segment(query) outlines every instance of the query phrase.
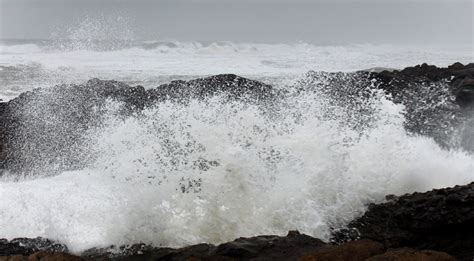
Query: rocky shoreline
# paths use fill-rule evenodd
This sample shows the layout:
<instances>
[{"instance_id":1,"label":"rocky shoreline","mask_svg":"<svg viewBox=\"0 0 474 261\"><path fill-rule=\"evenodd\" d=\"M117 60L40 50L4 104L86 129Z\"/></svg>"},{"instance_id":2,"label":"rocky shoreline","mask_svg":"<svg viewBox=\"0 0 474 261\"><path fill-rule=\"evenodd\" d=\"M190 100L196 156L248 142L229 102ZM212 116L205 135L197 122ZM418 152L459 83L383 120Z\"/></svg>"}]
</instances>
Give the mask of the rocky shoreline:
<instances>
[{"instance_id":1,"label":"rocky shoreline","mask_svg":"<svg viewBox=\"0 0 474 261\"><path fill-rule=\"evenodd\" d=\"M155 247L143 244L86 250L80 256L71 254L63 243L41 238L0 239L0 261L7 260L474 260L474 183L455 187L399 196L388 196L385 203L371 205L363 216L351 222L346 229L334 231L330 243L291 230L287 236L259 236L248 238L241 238L220 245L200 244L177 249ZM93 79L82 85L64 85L27 92L8 102L0 104L0 169L6 169L14 175L26 175L31 173L48 171L52 173L81 168L90 155L81 150L86 142L83 133L100 124L107 100L113 99L122 103L121 115L129 115L138 113L157 102L168 100L182 102L225 93L228 99L245 99L252 103L271 105L273 100L284 92L264 83L229 74L188 81L176 81L151 89L146 89L140 86L133 87L120 82ZM300 85L316 85L337 96L343 97L348 94L361 96L368 95L367 85L391 95L394 102L406 104L406 129L413 133L429 136L445 147L459 147L474 152L474 64L464 65L457 63L444 69L424 64L398 71L340 73L309 72ZM454 134L461 137L454 145L450 139ZM52 120L48 118L53 112L56 117Z\"/></svg>"},{"instance_id":2,"label":"rocky shoreline","mask_svg":"<svg viewBox=\"0 0 474 261\"><path fill-rule=\"evenodd\" d=\"M58 242L40 238L32 239L23 238L10 240L0 240L0 260L145 260L342 260L472 260L474 256L474 194L474 183L466 185L420 193L407 194L399 197L391 196L383 204L372 204L364 215L350 223L347 229L333 232L333 242L328 243L295 231L290 231L287 236L261 236L242 238L215 246L210 244L199 244L177 249L162 247L155 247L143 244L87 250L80 255L70 255L66 246Z\"/></svg>"}]
</instances>

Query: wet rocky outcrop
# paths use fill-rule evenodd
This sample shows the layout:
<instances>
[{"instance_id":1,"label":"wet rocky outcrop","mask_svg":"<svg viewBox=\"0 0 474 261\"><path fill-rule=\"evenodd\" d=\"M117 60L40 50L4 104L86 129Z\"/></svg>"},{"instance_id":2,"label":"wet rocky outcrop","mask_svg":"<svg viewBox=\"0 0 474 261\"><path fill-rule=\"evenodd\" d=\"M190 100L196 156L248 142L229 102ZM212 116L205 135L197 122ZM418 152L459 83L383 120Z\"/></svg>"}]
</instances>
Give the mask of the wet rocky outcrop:
<instances>
[{"instance_id":1,"label":"wet rocky outcrop","mask_svg":"<svg viewBox=\"0 0 474 261\"><path fill-rule=\"evenodd\" d=\"M27 92L8 102L0 103L0 169L7 169L13 173L28 174L37 172L54 174L60 171L84 167L94 156L88 147L89 142L87 133L102 125L112 102L120 104L119 109L114 113L121 117L138 115L146 108L153 106L157 103L170 100L185 103L192 99L203 99L220 93L228 99L237 99L267 105L279 97L286 95L285 90L274 88L267 84L230 74L225 74L187 81L174 81L148 90L141 86L130 86L122 82L93 79L83 84L69 85L61 85ZM390 95L393 102L405 104L405 127L409 132L433 137L440 145L450 148L461 147L474 152L474 64L463 65L458 62L448 67L444 68L424 64L397 71L337 73L310 72L298 82L296 88L305 91L313 89L324 95L332 97L332 102L346 108L349 114L363 115L372 113L367 111L366 98L373 95L373 90L381 90ZM360 121L350 125L363 128L370 122L365 117L348 117L348 120Z\"/></svg>"},{"instance_id":2,"label":"wet rocky outcrop","mask_svg":"<svg viewBox=\"0 0 474 261\"><path fill-rule=\"evenodd\" d=\"M417 250L406 248L402 248L400 249L396 249L390 250L382 254L371 257L365 260L370 261L393 261L397 260L412 261L424 260L435 261L452 261L456 260L455 258L446 253L437 251L427 250Z\"/></svg>"},{"instance_id":3,"label":"wet rocky outcrop","mask_svg":"<svg viewBox=\"0 0 474 261\"><path fill-rule=\"evenodd\" d=\"M405 127L410 133L425 135L433 138L441 145L448 148L461 147L467 150L474 151L474 101L473 97L474 83L474 63L466 65L456 63L450 66L442 68L426 64L409 67L399 71L397 70L376 72L362 71L348 73L336 72L332 73L324 72L310 72L298 83L304 88L314 89L333 98L343 105L349 104L351 109L349 113L366 114L364 103L368 102L367 98L374 95L373 90L380 90L387 94L392 101L398 104L403 104L405 108ZM364 120L360 125L367 124Z\"/></svg>"},{"instance_id":4,"label":"wet rocky outcrop","mask_svg":"<svg viewBox=\"0 0 474 261\"><path fill-rule=\"evenodd\" d=\"M133 256L135 260L187 260L191 259L202 260L269 260L296 260L305 253L316 250L326 246L326 243L320 240L300 233L296 231L290 231L287 236L282 237L270 235L242 238L215 246L210 244L200 244L177 249L167 248L155 248L144 245L136 245L123 249L120 255L110 254L114 252L107 249L92 249L83 253L84 257L93 259L100 258L112 258L118 260L127 260Z\"/></svg>"},{"instance_id":5,"label":"wet rocky outcrop","mask_svg":"<svg viewBox=\"0 0 474 261\"><path fill-rule=\"evenodd\" d=\"M326 243L320 240L300 233L296 231L290 231L287 236L259 236L247 238L241 238L217 246L208 244L200 244L176 249L155 247L143 244L138 244L116 248L112 247L103 249L90 249L85 251L80 255L73 255L64 251L57 251L53 249L45 249L36 252L32 249L28 251L13 248L8 252L0 252L0 260L54 260L58 261L75 260L177 260L303 260L307 261L334 260L351 260L355 261L372 260L400 260L392 257L402 257L406 260L456 260L448 254L436 251L411 249L407 248L399 249L387 249L380 243L370 240L358 240L338 245ZM5 241L0 241L0 247L5 247Z\"/></svg>"},{"instance_id":6,"label":"wet rocky outcrop","mask_svg":"<svg viewBox=\"0 0 474 261\"><path fill-rule=\"evenodd\" d=\"M147 90L141 86L130 86L122 82L93 79L83 84L77 85L60 85L43 89L36 89L22 94L18 97L6 103L0 103L0 167L19 174L42 173L49 173L53 174L59 171L83 167L92 156L87 147L88 141L86 133L102 124L113 101L121 107L113 113L123 117L140 113L143 109L166 100L171 100L184 103L193 98L203 99L213 95L222 94L228 99L246 99L250 102L262 102L269 99L275 95L270 85L229 74L225 74L189 81L175 81Z\"/></svg>"},{"instance_id":7,"label":"wet rocky outcrop","mask_svg":"<svg viewBox=\"0 0 474 261\"><path fill-rule=\"evenodd\" d=\"M441 144L448 147L462 147L467 150L474 151L474 63L463 65L459 63L455 63L445 68L441 68L431 65L424 64L406 68L400 71L386 71L373 75L380 87L392 95L395 102L403 103L406 107L407 129L420 134L427 135L436 139Z\"/></svg>"},{"instance_id":8,"label":"wet rocky outcrop","mask_svg":"<svg viewBox=\"0 0 474 261\"><path fill-rule=\"evenodd\" d=\"M45 251L50 253L54 253L58 252L62 253L64 252L68 252L68 248L64 245L60 243L44 238L39 237L37 238L17 238L12 240L0 239L0 256L4 256L17 255L27 256L33 254L37 252Z\"/></svg>"},{"instance_id":9,"label":"wet rocky outcrop","mask_svg":"<svg viewBox=\"0 0 474 261\"><path fill-rule=\"evenodd\" d=\"M390 197L386 203L380 204L371 204L363 216L351 222L348 229L335 233L335 241L341 241L352 239L369 239L383 243L386 248L392 248L409 247L417 249L429 249L446 252L462 260L473 260L474 253L474 183L442 189L436 189L428 192L408 194L398 197Z\"/></svg>"}]
</instances>

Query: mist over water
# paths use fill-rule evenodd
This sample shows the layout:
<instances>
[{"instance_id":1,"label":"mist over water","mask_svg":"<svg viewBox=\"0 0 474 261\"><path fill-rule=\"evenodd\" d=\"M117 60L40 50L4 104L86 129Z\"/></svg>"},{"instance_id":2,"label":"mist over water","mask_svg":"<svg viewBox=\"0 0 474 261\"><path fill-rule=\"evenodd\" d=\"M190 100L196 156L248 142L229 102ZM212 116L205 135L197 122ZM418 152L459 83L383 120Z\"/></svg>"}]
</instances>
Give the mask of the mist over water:
<instances>
[{"instance_id":1,"label":"mist over water","mask_svg":"<svg viewBox=\"0 0 474 261\"><path fill-rule=\"evenodd\" d=\"M466 62L473 61L470 52L459 49L403 47L384 45L318 46L305 43L286 44L210 43L166 41L142 42L129 40L123 47L104 47L98 42L84 40L86 33L80 26L77 31L71 30L72 38L58 46L52 43L6 44L1 48L0 95L7 99L32 88L62 83L82 82L92 77L120 80L152 87L170 80L221 73L233 73L273 83L284 94L272 102L260 103L245 99L229 101L225 94L183 102L170 100L158 103L142 112L126 116L120 113L123 104L111 100L100 124L84 133L89 142L84 149L90 154L90 162L82 169L60 173L43 173L16 181L7 175L0 178L0 234L5 238L43 236L65 243L76 253L92 247L129 244L140 242L166 246L183 246L200 242L218 243L244 236L267 234L284 234L293 229L328 241L332 229L340 228L365 211L368 203L382 202L387 194L399 194L467 183L474 179L474 155L457 147L445 149L429 137L413 134L405 130L406 112L403 104L395 104L383 93L368 86L366 96L339 96L317 84L325 76L316 74L316 83L305 80L307 70L351 71L377 67L399 68L423 62L446 65L456 61ZM95 21L85 21L85 27L95 25Z\"/></svg>"}]
</instances>

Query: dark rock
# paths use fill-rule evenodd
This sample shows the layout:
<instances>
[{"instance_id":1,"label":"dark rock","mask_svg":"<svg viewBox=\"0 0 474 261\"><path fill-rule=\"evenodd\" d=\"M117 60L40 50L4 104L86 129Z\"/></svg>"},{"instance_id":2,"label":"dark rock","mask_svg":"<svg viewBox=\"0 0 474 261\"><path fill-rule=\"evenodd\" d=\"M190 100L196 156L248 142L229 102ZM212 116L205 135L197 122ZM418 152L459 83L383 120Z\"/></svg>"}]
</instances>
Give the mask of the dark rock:
<instances>
[{"instance_id":1,"label":"dark rock","mask_svg":"<svg viewBox=\"0 0 474 261\"><path fill-rule=\"evenodd\" d=\"M180 102L186 102L193 98L203 99L210 96L223 94L228 99L246 99L252 102L263 102L274 95L271 86L259 82L229 74L188 81L176 81L148 90L141 86L132 87L122 82L93 79L81 85L61 85L44 89L37 89L24 93L7 103L0 103L0 166L17 173L28 174L36 172L53 174L64 170L84 167L94 156L88 148L87 132L101 125L107 110L108 101L117 101L120 105L120 111L116 113L122 117L138 114L145 108L166 100L170 99Z\"/></svg>"},{"instance_id":2,"label":"dark rock","mask_svg":"<svg viewBox=\"0 0 474 261\"><path fill-rule=\"evenodd\" d=\"M7 107L8 104L4 102L0 102L0 174L1 176L1 172L4 167L4 163L6 156L7 152L6 147L6 143L7 139L6 135L7 125L6 127L7 122L8 121L4 118L6 114L5 111Z\"/></svg>"},{"instance_id":3,"label":"dark rock","mask_svg":"<svg viewBox=\"0 0 474 261\"><path fill-rule=\"evenodd\" d=\"M215 246L208 244L199 244L177 249L162 247L154 247L143 244L136 244L129 246L124 246L117 248L113 247L102 249L89 249L82 253L82 257L95 260L104 260L108 259L117 260L137 260L135 261L144 260L187 260L190 258L197 257L201 258L210 256L215 248Z\"/></svg>"},{"instance_id":4,"label":"dark rock","mask_svg":"<svg viewBox=\"0 0 474 261\"><path fill-rule=\"evenodd\" d=\"M456 102L462 106L463 107L469 107L474 105L474 78L467 78L469 79L464 79L460 81L458 89L456 95Z\"/></svg>"},{"instance_id":5,"label":"dark rock","mask_svg":"<svg viewBox=\"0 0 474 261\"><path fill-rule=\"evenodd\" d=\"M462 63L458 62L455 63L449 66L448 67L449 70L460 70L464 69L464 65Z\"/></svg>"},{"instance_id":6,"label":"dark rock","mask_svg":"<svg viewBox=\"0 0 474 261\"><path fill-rule=\"evenodd\" d=\"M350 231L336 233L335 238L344 238L340 234L346 234L350 238L355 238L369 239L381 242L388 248L407 247L419 249L431 249L446 252L461 260L472 260L474 256L474 183L466 185L443 189L438 189L423 193L415 193L401 196L394 200L383 204L372 204L364 215L349 224Z\"/></svg>"},{"instance_id":7,"label":"dark rock","mask_svg":"<svg viewBox=\"0 0 474 261\"><path fill-rule=\"evenodd\" d=\"M463 65L458 62L446 68L439 68L425 64L413 67L408 67L401 71L372 73L370 78L376 80L376 86L392 96L394 102L404 104L406 109L405 120L405 126L408 131L432 137L441 145L449 148L460 147L470 151L474 151L474 143L469 141L474 140L474 134L469 126L464 124L472 119L474 100L472 83L474 79L474 64ZM457 140L452 137L463 137Z\"/></svg>"},{"instance_id":8,"label":"dark rock","mask_svg":"<svg viewBox=\"0 0 474 261\"><path fill-rule=\"evenodd\" d=\"M153 247L149 245L139 244L127 246L85 250L80 257L69 254L66 249L59 251L43 250L32 252L33 248L23 252L15 252L15 246L8 252L0 253L0 260L27 260L56 261L105 260L131 260L135 261L160 260L308 260L328 261L349 260L366 260L372 257L380 258L374 260L390 260L394 257L409 258L427 258L421 260L451 260L449 255L439 252L425 250L421 251L410 249L396 249L386 255L382 255L385 251L383 244L369 240L359 240L337 245L327 244L320 240L300 233L296 231L290 231L286 237L274 236L259 236L247 238L240 238L233 241L216 246L208 244L199 244L176 249L163 247Z\"/></svg>"},{"instance_id":9,"label":"dark rock","mask_svg":"<svg viewBox=\"0 0 474 261\"><path fill-rule=\"evenodd\" d=\"M296 259L302 256L306 253L320 249L326 245L323 241L297 232L298 231L290 231L286 237L270 236L261 236L249 238L240 238L228 243L222 244L217 247L214 253L215 255L236 258L240 260L287 260Z\"/></svg>"},{"instance_id":10,"label":"dark rock","mask_svg":"<svg viewBox=\"0 0 474 261\"><path fill-rule=\"evenodd\" d=\"M83 253L83 257L94 259L109 258L116 260L192 260L190 259L200 260L296 260L308 252L320 249L327 245L323 241L300 233L296 231L290 231L287 236L283 237L277 236L259 236L247 238L240 238L233 241L216 246L205 244L200 244L177 249L167 248L155 248L141 244L126 248L122 247L118 252L115 248L106 249L95 249L89 250Z\"/></svg>"},{"instance_id":11,"label":"dark rock","mask_svg":"<svg viewBox=\"0 0 474 261\"><path fill-rule=\"evenodd\" d=\"M28 261L28 258L24 256L18 255L14 255L12 256L0 256L0 261Z\"/></svg>"},{"instance_id":12,"label":"dark rock","mask_svg":"<svg viewBox=\"0 0 474 261\"><path fill-rule=\"evenodd\" d=\"M302 257L301 260L306 261L343 261L347 260L358 261L363 261L370 257L383 253L385 250L384 246L380 243L369 240L360 240L356 241L353 241L339 245L332 246L321 249L313 253L308 254Z\"/></svg>"},{"instance_id":13,"label":"dark rock","mask_svg":"<svg viewBox=\"0 0 474 261\"><path fill-rule=\"evenodd\" d=\"M370 78L378 79L381 84L380 87L393 95L395 95L403 89L412 88L419 88L421 85L416 86L412 83L425 84L429 84L437 82L446 82L451 83L448 85L450 92L456 95L456 101L459 105L464 106L472 104L473 100L469 97L464 97L463 91L470 86L472 86L474 79L474 64L463 65L460 63L454 63L454 64L445 68L441 68L431 65L424 64L406 68L400 71L386 71L379 73L373 73ZM425 97L425 99L433 97Z\"/></svg>"},{"instance_id":14,"label":"dark rock","mask_svg":"<svg viewBox=\"0 0 474 261\"><path fill-rule=\"evenodd\" d=\"M41 252L37 252L29 256L28 257L28 261L85 261L85 259L81 257L65 253L54 253L42 251Z\"/></svg>"},{"instance_id":15,"label":"dark rock","mask_svg":"<svg viewBox=\"0 0 474 261\"><path fill-rule=\"evenodd\" d=\"M382 254L371 257L365 260L370 261L396 261L400 260L409 261L455 261L456 259L448 254L443 252L428 250L417 250L407 248L397 249L390 250Z\"/></svg>"},{"instance_id":16,"label":"dark rock","mask_svg":"<svg viewBox=\"0 0 474 261\"><path fill-rule=\"evenodd\" d=\"M33 253L33 250L26 247L22 246L17 242L16 243L12 243L8 241L5 239L0 239L0 256L22 255L28 255Z\"/></svg>"},{"instance_id":17,"label":"dark rock","mask_svg":"<svg viewBox=\"0 0 474 261\"><path fill-rule=\"evenodd\" d=\"M186 100L190 98L204 98L218 94L226 94L231 98L259 100L269 99L275 97L275 93L271 86L260 82L248 79L232 74L222 74L214 76L188 81L172 81L171 83L162 85L154 89L149 89L149 95L152 100L168 99L179 100Z\"/></svg>"},{"instance_id":18,"label":"dark rock","mask_svg":"<svg viewBox=\"0 0 474 261\"><path fill-rule=\"evenodd\" d=\"M29 255L39 251L45 251L53 253L58 252L68 252L68 248L64 245L48 239L39 237L37 238L16 238L9 241L5 239L0 239L0 256L19 255Z\"/></svg>"},{"instance_id":19,"label":"dark rock","mask_svg":"<svg viewBox=\"0 0 474 261\"><path fill-rule=\"evenodd\" d=\"M0 261L82 261L86 260L80 257L65 253L54 253L41 251L35 253L28 256L19 255L5 256L0 256Z\"/></svg>"},{"instance_id":20,"label":"dark rock","mask_svg":"<svg viewBox=\"0 0 474 261\"><path fill-rule=\"evenodd\" d=\"M466 110L472 105L471 88L466 84L474 78L473 64L464 66L458 63L446 68L439 68L435 66L425 64L406 68L400 71L392 71L372 72L362 71L350 73L309 72L305 78L297 84L304 90L312 88L331 98L334 104L347 109L347 113L356 117L348 117L348 125L364 128L370 125L370 118L360 116L370 115L371 111L366 111L370 98L374 96L373 89L383 90L394 103L403 104L405 109L405 129L411 133L431 137L442 146L448 148L461 147L467 150L474 151L474 146L470 143L466 143L462 140L470 140L472 135L469 128L464 128L464 123L471 118L472 112ZM452 137L467 137L469 138L458 139Z\"/></svg>"}]
</instances>

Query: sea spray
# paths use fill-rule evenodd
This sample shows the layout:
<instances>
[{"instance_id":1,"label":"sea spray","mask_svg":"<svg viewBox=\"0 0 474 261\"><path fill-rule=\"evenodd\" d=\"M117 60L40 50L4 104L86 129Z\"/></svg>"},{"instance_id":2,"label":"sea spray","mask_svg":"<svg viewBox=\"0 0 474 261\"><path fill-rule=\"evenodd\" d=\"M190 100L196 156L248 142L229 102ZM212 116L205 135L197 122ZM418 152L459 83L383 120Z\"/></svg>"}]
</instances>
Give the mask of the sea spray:
<instances>
[{"instance_id":1,"label":"sea spray","mask_svg":"<svg viewBox=\"0 0 474 261\"><path fill-rule=\"evenodd\" d=\"M217 243L232 240L237 237L264 234L284 234L293 229L328 240L332 229L341 227L364 211L369 203L383 201L386 194L397 194L467 183L474 178L474 155L457 149L443 149L431 138L407 132L404 126L406 120L404 106L393 103L381 91L372 91L369 85L362 96L343 103L345 98L315 84L286 86L285 95L269 106L242 100L228 100L225 94L183 102L167 100L130 115L120 114L123 104L116 101L108 101L100 123L85 132L89 142L84 145L92 158L83 169L65 172L51 177L47 172L18 182L5 180L0 183L0 234L6 238L42 236L64 242L74 251L79 252L91 247L128 244L140 242L166 246L181 246L202 242Z\"/></svg>"}]
</instances>

